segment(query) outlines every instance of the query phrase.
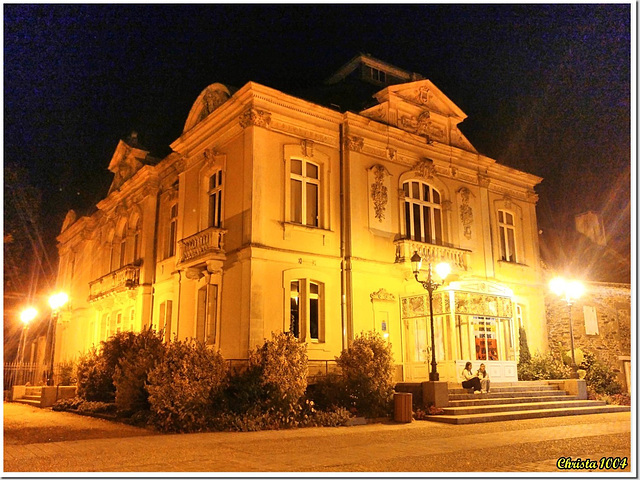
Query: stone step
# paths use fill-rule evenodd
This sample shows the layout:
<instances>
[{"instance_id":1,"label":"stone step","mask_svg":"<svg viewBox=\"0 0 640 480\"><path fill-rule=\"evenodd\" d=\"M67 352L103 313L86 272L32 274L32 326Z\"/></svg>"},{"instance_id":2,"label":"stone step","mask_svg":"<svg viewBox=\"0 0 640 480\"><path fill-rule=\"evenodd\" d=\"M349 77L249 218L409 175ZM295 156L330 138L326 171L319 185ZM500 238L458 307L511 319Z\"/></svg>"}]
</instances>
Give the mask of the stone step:
<instances>
[{"instance_id":1,"label":"stone step","mask_svg":"<svg viewBox=\"0 0 640 480\"><path fill-rule=\"evenodd\" d=\"M38 407L40 407L41 403L40 399L39 398L36 400L24 399L26 398L23 398L15 400L15 402L20 403L26 404Z\"/></svg>"},{"instance_id":2,"label":"stone step","mask_svg":"<svg viewBox=\"0 0 640 480\"><path fill-rule=\"evenodd\" d=\"M453 394L450 393L448 397L450 401L453 400L470 400L476 398L494 398L498 397L503 398L518 398L538 396L552 396L563 395L563 390L550 390L530 391L504 392L496 393L492 387L489 393L471 394L467 393Z\"/></svg>"},{"instance_id":3,"label":"stone step","mask_svg":"<svg viewBox=\"0 0 640 480\"><path fill-rule=\"evenodd\" d=\"M38 401L38 403L41 399L41 394L37 395L25 395L20 399L25 400L31 400Z\"/></svg>"},{"instance_id":4,"label":"stone step","mask_svg":"<svg viewBox=\"0 0 640 480\"><path fill-rule=\"evenodd\" d=\"M28 395L41 395L42 391L42 387L40 386L31 387L33 386L28 386L26 387L25 388L25 394Z\"/></svg>"},{"instance_id":5,"label":"stone step","mask_svg":"<svg viewBox=\"0 0 640 480\"><path fill-rule=\"evenodd\" d=\"M463 406L459 407L444 407L444 415L489 414L499 412L511 412L529 410L564 408L575 408L603 406L607 404L603 401L583 400L572 400L568 401L543 402L523 403L514 403L494 405Z\"/></svg>"},{"instance_id":6,"label":"stone step","mask_svg":"<svg viewBox=\"0 0 640 480\"><path fill-rule=\"evenodd\" d=\"M539 396L512 398L514 397L498 397L486 398L487 394L474 395L474 397L481 397L467 400L457 400L449 401L449 407L458 407L484 405L492 405L510 403L512 404L517 403L544 402L553 401L567 401L578 400L578 397L569 395L565 392L557 392L558 394L554 396Z\"/></svg>"},{"instance_id":7,"label":"stone step","mask_svg":"<svg viewBox=\"0 0 640 480\"><path fill-rule=\"evenodd\" d=\"M504 386L490 385L490 392L498 392L507 393L527 391L558 391L560 386L556 385L533 385L511 386ZM451 388L448 390L450 394L457 394L468 393L468 389L460 388Z\"/></svg>"},{"instance_id":8,"label":"stone step","mask_svg":"<svg viewBox=\"0 0 640 480\"><path fill-rule=\"evenodd\" d=\"M631 411L631 406L609 405L603 406L594 406L588 407L566 408L538 409L520 411L457 415L431 415L426 417L426 420L444 423L457 424L468 424L536 418L544 418L560 416L595 414L622 412Z\"/></svg>"}]
</instances>

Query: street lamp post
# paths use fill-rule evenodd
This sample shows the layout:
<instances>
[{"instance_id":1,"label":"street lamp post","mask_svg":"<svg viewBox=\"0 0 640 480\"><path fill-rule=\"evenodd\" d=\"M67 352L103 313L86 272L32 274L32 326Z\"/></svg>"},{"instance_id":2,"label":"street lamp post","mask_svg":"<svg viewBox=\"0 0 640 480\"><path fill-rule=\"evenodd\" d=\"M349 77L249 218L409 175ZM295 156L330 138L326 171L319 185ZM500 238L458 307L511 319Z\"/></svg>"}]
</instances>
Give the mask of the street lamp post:
<instances>
[{"instance_id":1,"label":"street lamp post","mask_svg":"<svg viewBox=\"0 0 640 480\"><path fill-rule=\"evenodd\" d=\"M50 356L49 362L50 366L47 381L47 385L52 386L54 385L54 363L55 341L55 331L60 308L62 308L68 301L68 297L66 293L61 292L51 296L49 299L49 303L52 309L52 312L50 317L49 332L51 333Z\"/></svg>"},{"instance_id":2,"label":"street lamp post","mask_svg":"<svg viewBox=\"0 0 640 480\"><path fill-rule=\"evenodd\" d=\"M23 324L20 340L16 357L16 366L19 370L19 380L16 378L17 384L21 384L24 377L24 370L23 366L24 360L24 355L26 347L26 339L29 323L31 321L37 316L37 310L31 306L21 312L20 319Z\"/></svg>"},{"instance_id":3,"label":"street lamp post","mask_svg":"<svg viewBox=\"0 0 640 480\"><path fill-rule=\"evenodd\" d=\"M422 285L428 292L429 296L430 319L431 347L431 370L429 377L429 381L439 381L439 374L437 371L437 364L435 354L434 316L433 315L433 293L439 286L443 285L446 277L450 272L451 268L447 263L440 263L435 267L436 273L441 277L442 282L438 283L433 279L431 262L429 263L427 280L423 281L418 278L422 263L422 259L416 250L411 258L412 268L416 281Z\"/></svg>"},{"instance_id":4,"label":"street lamp post","mask_svg":"<svg viewBox=\"0 0 640 480\"><path fill-rule=\"evenodd\" d=\"M567 281L560 277L555 277L550 282L550 288L552 292L559 296L563 296L568 308L570 334L571 356L572 361L571 365L573 378L579 378L577 365L575 359L574 339L572 321L572 306L575 300L581 297L584 292L584 287L582 283L576 280Z\"/></svg>"}]
</instances>

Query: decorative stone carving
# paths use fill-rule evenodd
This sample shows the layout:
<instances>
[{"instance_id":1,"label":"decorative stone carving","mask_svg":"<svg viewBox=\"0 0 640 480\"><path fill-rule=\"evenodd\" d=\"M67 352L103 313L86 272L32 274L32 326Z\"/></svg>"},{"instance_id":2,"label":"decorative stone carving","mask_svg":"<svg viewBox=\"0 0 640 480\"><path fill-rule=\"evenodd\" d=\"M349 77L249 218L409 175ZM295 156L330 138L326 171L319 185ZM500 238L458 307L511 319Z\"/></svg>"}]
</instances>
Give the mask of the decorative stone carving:
<instances>
[{"instance_id":1,"label":"decorative stone carving","mask_svg":"<svg viewBox=\"0 0 640 480\"><path fill-rule=\"evenodd\" d=\"M386 150L386 156L389 160L394 161L397 157L397 150L393 148L389 147L387 147Z\"/></svg>"},{"instance_id":2,"label":"decorative stone carving","mask_svg":"<svg viewBox=\"0 0 640 480\"><path fill-rule=\"evenodd\" d=\"M406 196L403 188L399 188L398 191L398 199L400 200L404 200Z\"/></svg>"},{"instance_id":3,"label":"decorative stone carving","mask_svg":"<svg viewBox=\"0 0 640 480\"><path fill-rule=\"evenodd\" d=\"M185 170L187 162L184 158L179 159L173 163L173 167L176 172L176 173L180 174L181 173Z\"/></svg>"},{"instance_id":4,"label":"decorative stone carving","mask_svg":"<svg viewBox=\"0 0 640 480\"><path fill-rule=\"evenodd\" d=\"M505 194L503 198L505 208L510 209L511 209L513 205L511 197L509 195Z\"/></svg>"},{"instance_id":5,"label":"decorative stone carving","mask_svg":"<svg viewBox=\"0 0 640 480\"><path fill-rule=\"evenodd\" d=\"M431 99L432 95L428 87L424 86L421 86L418 91L416 97L416 101L421 104L423 105L427 105Z\"/></svg>"},{"instance_id":6,"label":"decorative stone carving","mask_svg":"<svg viewBox=\"0 0 640 480\"><path fill-rule=\"evenodd\" d=\"M433 177L436 172L436 170L432 160L427 158L423 158L416 163L413 170L415 171L416 175L425 179L429 179L433 178Z\"/></svg>"},{"instance_id":7,"label":"decorative stone carving","mask_svg":"<svg viewBox=\"0 0 640 480\"><path fill-rule=\"evenodd\" d=\"M203 277L206 270L200 267L190 267L185 270L185 276L189 279L193 280L197 280Z\"/></svg>"},{"instance_id":8,"label":"decorative stone carving","mask_svg":"<svg viewBox=\"0 0 640 480\"><path fill-rule=\"evenodd\" d=\"M480 186L484 188L488 188L490 184L490 180L491 181L489 177L481 174L478 174L478 182Z\"/></svg>"},{"instance_id":9,"label":"decorative stone carving","mask_svg":"<svg viewBox=\"0 0 640 480\"><path fill-rule=\"evenodd\" d=\"M467 239L471 239L472 233L471 225L473 224L473 213L472 209L469 204L470 193L469 189L465 187L461 187L458 191L461 197L460 214L460 218L464 228L464 235Z\"/></svg>"},{"instance_id":10,"label":"decorative stone carving","mask_svg":"<svg viewBox=\"0 0 640 480\"><path fill-rule=\"evenodd\" d=\"M352 136L348 136L345 141L345 145L347 149L356 152L361 152L364 146L364 140L362 137Z\"/></svg>"},{"instance_id":11,"label":"decorative stone carving","mask_svg":"<svg viewBox=\"0 0 640 480\"><path fill-rule=\"evenodd\" d=\"M387 291L383 288L382 288L377 291L370 294L371 301L386 301L395 302L396 300L396 296L391 293Z\"/></svg>"},{"instance_id":12,"label":"decorative stone carving","mask_svg":"<svg viewBox=\"0 0 640 480\"><path fill-rule=\"evenodd\" d=\"M204 150L203 155L204 159L208 162L209 162L213 165L215 165L215 157L221 154L214 148L209 148Z\"/></svg>"},{"instance_id":13,"label":"decorative stone carving","mask_svg":"<svg viewBox=\"0 0 640 480\"><path fill-rule=\"evenodd\" d=\"M373 169L375 180L371 185L371 197L373 201L375 213L375 217L381 224L384 219L386 207L388 200L388 188L384 185L385 169L382 165L375 165Z\"/></svg>"},{"instance_id":14,"label":"decorative stone carving","mask_svg":"<svg viewBox=\"0 0 640 480\"><path fill-rule=\"evenodd\" d=\"M311 140L306 139L302 139L300 142L301 148L301 154L306 157L313 157L314 146L314 142Z\"/></svg>"},{"instance_id":15,"label":"decorative stone carving","mask_svg":"<svg viewBox=\"0 0 640 480\"><path fill-rule=\"evenodd\" d=\"M200 115L200 119L203 119L224 103L229 97L228 93L222 90L216 89L208 89L202 98L203 108Z\"/></svg>"},{"instance_id":16,"label":"decorative stone carving","mask_svg":"<svg viewBox=\"0 0 640 480\"><path fill-rule=\"evenodd\" d=\"M450 211L452 207L452 202L449 200L444 200L441 202L442 208L445 211Z\"/></svg>"},{"instance_id":17,"label":"decorative stone carving","mask_svg":"<svg viewBox=\"0 0 640 480\"><path fill-rule=\"evenodd\" d=\"M240 116L239 121L241 127L245 128L252 125L265 128L269 127L271 120L271 113L253 108L249 108Z\"/></svg>"}]
</instances>

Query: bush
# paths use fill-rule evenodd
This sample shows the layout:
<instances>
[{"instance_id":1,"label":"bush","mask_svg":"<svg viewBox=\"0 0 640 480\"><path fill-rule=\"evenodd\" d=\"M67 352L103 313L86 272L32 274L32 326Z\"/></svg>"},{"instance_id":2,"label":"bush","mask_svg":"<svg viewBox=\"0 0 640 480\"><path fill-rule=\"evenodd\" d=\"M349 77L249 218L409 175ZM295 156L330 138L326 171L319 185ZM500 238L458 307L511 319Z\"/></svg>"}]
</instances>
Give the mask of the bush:
<instances>
[{"instance_id":1,"label":"bush","mask_svg":"<svg viewBox=\"0 0 640 480\"><path fill-rule=\"evenodd\" d=\"M187 432L199 431L207 428L216 409L220 407L221 394L227 382L227 374L226 365L221 355L200 342L189 342L175 341L169 345L163 359L148 375L149 383L146 388L149 394L148 398L152 414L151 421L163 431Z\"/></svg>"},{"instance_id":2,"label":"bush","mask_svg":"<svg viewBox=\"0 0 640 480\"><path fill-rule=\"evenodd\" d=\"M60 378L59 385L64 386L68 386L72 385L76 383L75 367L73 362L66 362L61 365L60 372Z\"/></svg>"},{"instance_id":3,"label":"bush","mask_svg":"<svg viewBox=\"0 0 640 480\"><path fill-rule=\"evenodd\" d=\"M116 410L116 407L114 403L100 402L84 401L78 405L77 411L81 413L94 413L115 414Z\"/></svg>"},{"instance_id":4,"label":"bush","mask_svg":"<svg viewBox=\"0 0 640 480\"><path fill-rule=\"evenodd\" d=\"M103 356L98 354L96 349L92 348L84 355L79 360L77 368L77 395L87 401L94 401L113 402L115 397L115 388L112 377L113 373L109 371Z\"/></svg>"},{"instance_id":5,"label":"bush","mask_svg":"<svg viewBox=\"0 0 640 480\"><path fill-rule=\"evenodd\" d=\"M608 395L613 395L621 393L622 389L621 385L617 381L617 375L606 365L597 360L594 354L585 351L584 356L584 360L581 366L586 370L585 380L587 385L587 388L597 394Z\"/></svg>"},{"instance_id":6,"label":"bush","mask_svg":"<svg viewBox=\"0 0 640 480\"><path fill-rule=\"evenodd\" d=\"M349 397L344 380L340 374L329 374L318 379L315 384L308 385L305 396L312 401L317 409L326 411L349 405Z\"/></svg>"},{"instance_id":7,"label":"bush","mask_svg":"<svg viewBox=\"0 0 640 480\"><path fill-rule=\"evenodd\" d=\"M85 401L81 397L77 396L76 397L65 399L59 400L52 406L52 410L56 411L60 411L77 410L80 404L81 404Z\"/></svg>"},{"instance_id":8,"label":"bush","mask_svg":"<svg viewBox=\"0 0 640 480\"><path fill-rule=\"evenodd\" d=\"M519 327L519 359L518 366L526 364L531 361L531 355L529 349L525 330L523 327Z\"/></svg>"},{"instance_id":9,"label":"bush","mask_svg":"<svg viewBox=\"0 0 640 480\"><path fill-rule=\"evenodd\" d=\"M307 386L307 362L306 345L299 342L291 333L272 333L272 340L266 342L261 346L250 352L249 359L249 368L244 379L249 380L248 385L252 387L249 393L256 396L262 405L263 410L272 410L286 414L294 411ZM259 377L259 385L262 391L258 389L254 392L256 377Z\"/></svg>"},{"instance_id":10,"label":"bush","mask_svg":"<svg viewBox=\"0 0 640 480\"><path fill-rule=\"evenodd\" d=\"M115 386L115 403L120 414L129 415L139 411L149 410L148 393L145 387L148 382L148 375L163 358L165 353L165 347L161 335L150 329L136 334L131 334L123 344L128 343L128 349L122 352L116 366L113 376L113 382Z\"/></svg>"},{"instance_id":11,"label":"bush","mask_svg":"<svg viewBox=\"0 0 640 480\"><path fill-rule=\"evenodd\" d=\"M518 363L518 376L519 380L536 380L559 379L566 379L571 378L572 372L571 368L563 363L564 362L551 353L545 354L537 354L532 357L528 363Z\"/></svg>"},{"instance_id":12,"label":"bush","mask_svg":"<svg viewBox=\"0 0 640 480\"><path fill-rule=\"evenodd\" d=\"M349 409L355 408L359 415L374 417L386 415L391 412L391 402L393 391L393 367L391 346L376 332L368 332L357 336L347 350L343 351L337 359L337 365L341 367L343 378L349 397Z\"/></svg>"}]
</instances>

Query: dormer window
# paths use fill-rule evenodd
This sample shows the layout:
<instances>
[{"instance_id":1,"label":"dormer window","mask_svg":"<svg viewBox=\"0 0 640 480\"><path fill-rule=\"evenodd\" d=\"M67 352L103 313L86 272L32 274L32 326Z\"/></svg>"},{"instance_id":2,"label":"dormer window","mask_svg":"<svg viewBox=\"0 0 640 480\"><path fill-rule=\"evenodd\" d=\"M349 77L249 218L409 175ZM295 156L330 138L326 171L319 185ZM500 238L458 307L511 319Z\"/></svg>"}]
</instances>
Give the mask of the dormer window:
<instances>
[{"instance_id":1,"label":"dormer window","mask_svg":"<svg viewBox=\"0 0 640 480\"><path fill-rule=\"evenodd\" d=\"M371 78L382 83L386 83L386 73L383 71L373 68L371 68Z\"/></svg>"}]
</instances>

